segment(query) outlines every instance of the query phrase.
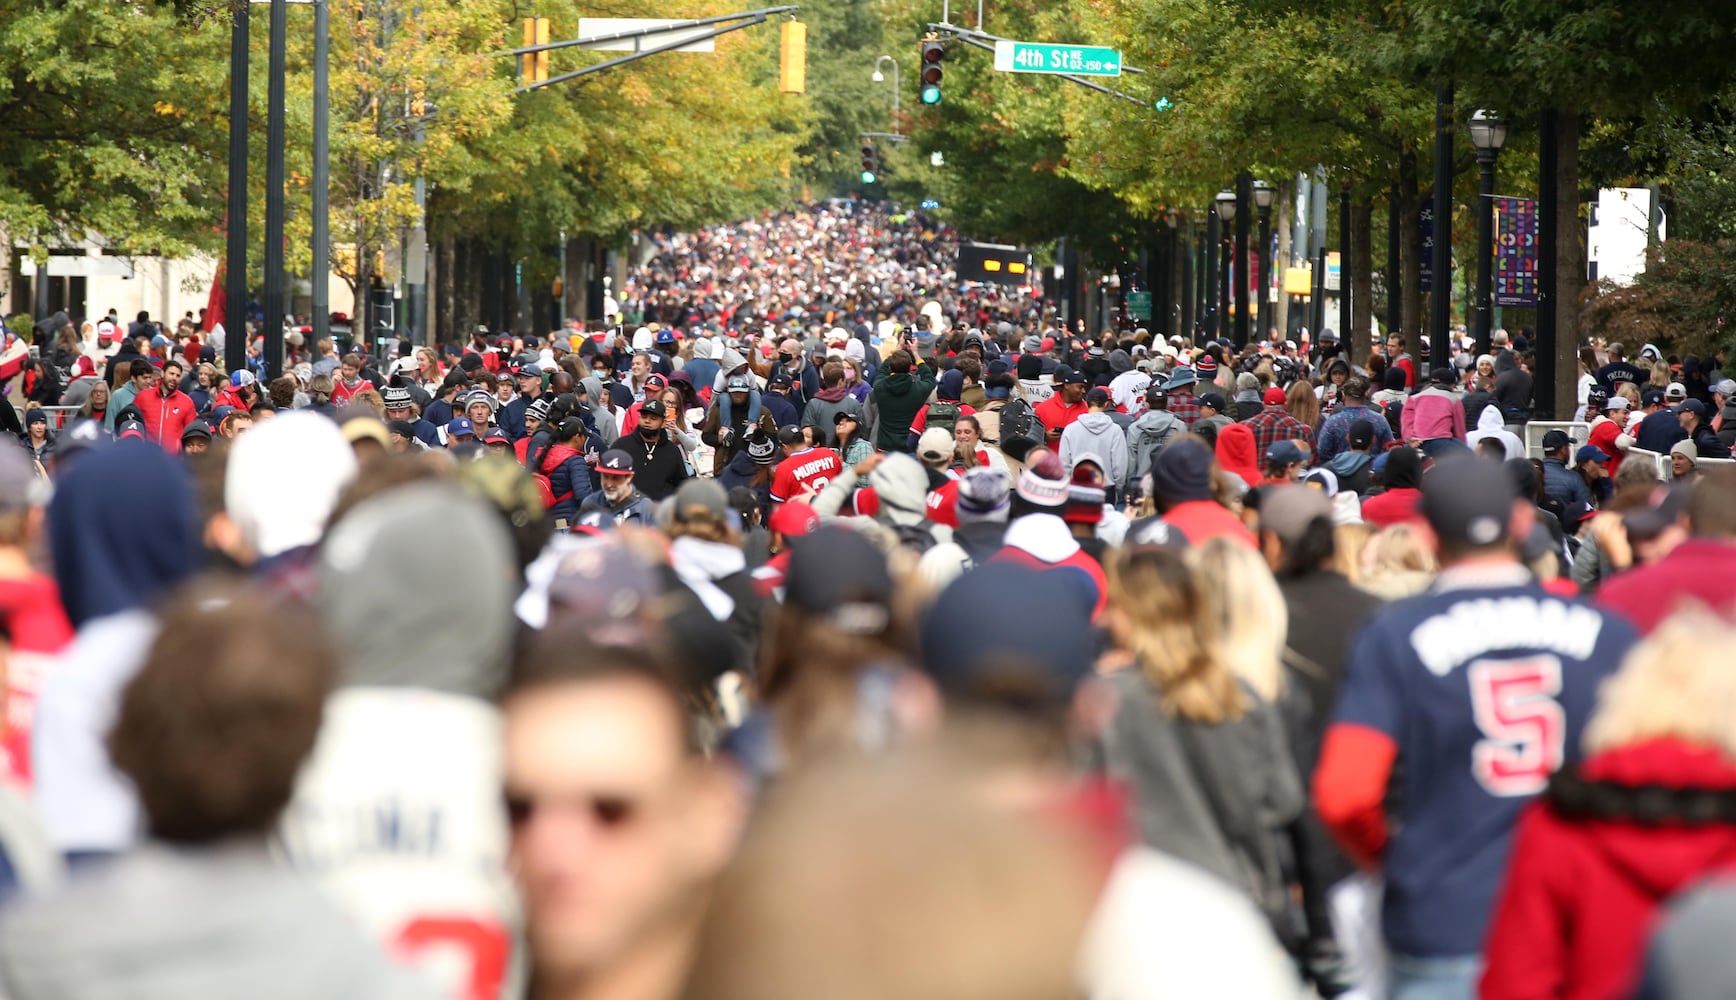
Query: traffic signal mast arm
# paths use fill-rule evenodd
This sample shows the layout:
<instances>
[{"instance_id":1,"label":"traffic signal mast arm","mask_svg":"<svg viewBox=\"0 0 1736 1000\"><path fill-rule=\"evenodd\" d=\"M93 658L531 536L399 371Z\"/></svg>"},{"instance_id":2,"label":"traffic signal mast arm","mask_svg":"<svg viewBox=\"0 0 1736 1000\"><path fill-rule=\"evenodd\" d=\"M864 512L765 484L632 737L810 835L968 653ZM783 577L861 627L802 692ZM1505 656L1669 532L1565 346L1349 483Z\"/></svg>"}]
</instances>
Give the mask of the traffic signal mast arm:
<instances>
[{"instance_id":1,"label":"traffic signal mast arm","mask_svg":"<svg viewBox=\"0 0 1736 1000\"><path fill-rule=\"evenodd\" d=\"M963 43L993 53L996 42L1013 40L990 34L958 27L947 23L929 23L926 28L931 32L952 37ZM1151 107L1151 103L1072 74L1057 73L1053 75L1086 88L1145 107ZM1127 73L1144 73L1144 69L1123 65L1120 70Z\"/></svg>"},{"instance_id":2,"label":"traffic signal mast arm","mask_svg":"<svg viewBox=\"0 0 1736 1000\"><path fill-rule=\"evenodd\" d=\"M519 57L530 56L556 49L588 45L603 42L622 41L716 25L712 30L696 35L683 33L673 41L651 48L518 87L515 92L523 93L614 68L651 56L674 51L732 32L764 23L773 15L796 12L800 6L790 5L716 16L588 37L569 39L513 49L499 54Z\"/></svg>"}]
</instances>

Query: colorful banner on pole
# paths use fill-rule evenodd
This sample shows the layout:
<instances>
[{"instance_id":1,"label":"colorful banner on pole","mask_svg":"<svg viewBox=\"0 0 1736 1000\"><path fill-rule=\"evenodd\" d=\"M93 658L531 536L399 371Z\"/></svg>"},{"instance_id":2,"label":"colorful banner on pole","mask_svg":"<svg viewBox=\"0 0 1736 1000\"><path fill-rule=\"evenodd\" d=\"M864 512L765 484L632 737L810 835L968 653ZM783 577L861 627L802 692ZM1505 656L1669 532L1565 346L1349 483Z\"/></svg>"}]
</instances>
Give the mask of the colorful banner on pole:
<instances>
[{"instance_id":1,"label":"colorful banner on pole","mask_svg":"<svg viewBox=\"0 0 1736 1000\"><path fill-rule=\"evenodd\" d=\"M1535 307L1538 303L1538 220L1536 200L1527 198L1495 197L1493 202L1496 242L1494 253L1493 293L1496 306Z\"/></svg>"}]
</instances>

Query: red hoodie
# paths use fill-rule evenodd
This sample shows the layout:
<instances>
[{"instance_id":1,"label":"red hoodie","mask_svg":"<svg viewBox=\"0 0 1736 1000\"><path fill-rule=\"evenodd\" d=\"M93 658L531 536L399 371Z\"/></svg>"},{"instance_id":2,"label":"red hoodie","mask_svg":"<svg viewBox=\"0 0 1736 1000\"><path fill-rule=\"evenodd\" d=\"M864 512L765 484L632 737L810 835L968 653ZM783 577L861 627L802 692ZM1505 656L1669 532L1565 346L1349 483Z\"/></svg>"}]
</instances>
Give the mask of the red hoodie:
<instances>
[{"instance_id":1,"label":"red hoodie","mask_svg":"<svg viewBox=\"0 0 1736 1000\"><path fill-rule=\"evenodd\" d=\"M1250 488L1256 486L1261 478L1258 465L1259 460L1254 435L1250 428L1240 423L1233 423L1219 429L1215 449L1218 464L1225 470L1240 476Z\"/></svg>"},{"instance_id":2,"label":"red hoodie","mask_svg":"<svg viewBox=\"0 0 1736 1000\"><path fill-rule=\"evenodd\" d=\"M1670 897L1715 872L1736 869L1736 823L1669 820L1651 825L1632 818L1568 818L1545 797L1530 805L1520 821L1506 879L1489 932L1481 999L1560 998L1583 1000L1629 996L1657 913ZM1721 791L1736 796L1736 764L1711 749L1662 738L1608 751L1586 759L1577 772L1582 779L1630 788L1652 785Z\"/></svg>"},{"instance_id":3,"label":"red hoodie","mask_svg":"<svg viewBox=\"0 0 1736 1000\"><path fill-rule=\"evenodd\" d=\"M55 581L46 576L33 573L25 577L0 580L0 618L10 637L10 650L5 662L4 682L0 684L0 705L4 706L5 718L0 721L0 780L28 787L32 773L30 752L33 715L38 691L47 671L73 636Z\"/></svg>"}]
</instances>

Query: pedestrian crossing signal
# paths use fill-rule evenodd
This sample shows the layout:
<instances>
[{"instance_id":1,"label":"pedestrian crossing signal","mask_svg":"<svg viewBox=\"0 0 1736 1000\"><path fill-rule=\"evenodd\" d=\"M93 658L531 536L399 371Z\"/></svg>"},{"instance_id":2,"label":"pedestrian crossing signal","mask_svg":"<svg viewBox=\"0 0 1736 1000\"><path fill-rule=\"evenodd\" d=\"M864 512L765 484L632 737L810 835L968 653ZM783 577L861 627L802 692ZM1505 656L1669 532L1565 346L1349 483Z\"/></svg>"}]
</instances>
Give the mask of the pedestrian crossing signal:
<instances>
[{"instance_id":1,"label":"pedestrian crossing signal","mask_svg":"<svg viewBox=\"0 0 1736 1000\"><path fill-rule=\"evenodd\" d=\"M942 101L941 84L944 74L942 63L945 57L945 51L943 43L936 39L928 39L921 42L920 51L920 78L921 82L920 99L924 105L937 105Z\"/></svg>"}]
</instances>

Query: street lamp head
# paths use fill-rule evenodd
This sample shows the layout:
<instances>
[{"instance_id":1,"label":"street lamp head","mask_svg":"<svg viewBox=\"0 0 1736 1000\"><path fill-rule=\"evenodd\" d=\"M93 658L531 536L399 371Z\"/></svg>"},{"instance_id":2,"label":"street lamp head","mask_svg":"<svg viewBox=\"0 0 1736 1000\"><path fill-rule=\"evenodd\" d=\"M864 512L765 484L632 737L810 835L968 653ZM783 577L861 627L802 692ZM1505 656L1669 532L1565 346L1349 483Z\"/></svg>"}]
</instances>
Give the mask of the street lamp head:
<instances>
[{"instance_id":1,"label":"street lamp head","mask_svg":"<svg viewBox=\"0 0 1736 1000\"><path fill-rule=\"evenodd\" d=\"M1480 109L1474 112L1468 123L1471 141L1475 148L1481 151L1498 152L1504 144L1508 130L1507 123L1494 111Z\"/></svg>"},{"instance_id":2,"label":"street lamp head","mask_svg":"<svg viewBox=\"0 0 1736 1000\"><path fill-rule=\"evenodd\" d=\"M1275 201L1277 191L1275 187L1269 183L1262 180L1255 180L1252 184L1252 192L1254 201L1257 208L1263 210L1270 209Z\"/></svg>"},{"instance_id":3,"label":"street lamp head","mask_svg":"<svg viewBox=\"0 0 1736 1000\"><path fill-rule=\"evenodd\" d=\"M1237 212L1237 201L1235 193L1231 190L1225 189L1216 196L1214 208L1221 222L1229 222L1234 220Z\"/></svg>"},{"instance_id":4,"label":"street lamp head","mask_svg":"<svg viewBox=\"0 0 1736 1000\"><path fill-rule=\"evenodd\" d=\"M884 82L885 78L883 73L876 69L873 73L871 78L873 82L877 83Z\"/></svg>"}]
</instances>

